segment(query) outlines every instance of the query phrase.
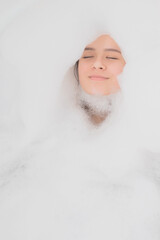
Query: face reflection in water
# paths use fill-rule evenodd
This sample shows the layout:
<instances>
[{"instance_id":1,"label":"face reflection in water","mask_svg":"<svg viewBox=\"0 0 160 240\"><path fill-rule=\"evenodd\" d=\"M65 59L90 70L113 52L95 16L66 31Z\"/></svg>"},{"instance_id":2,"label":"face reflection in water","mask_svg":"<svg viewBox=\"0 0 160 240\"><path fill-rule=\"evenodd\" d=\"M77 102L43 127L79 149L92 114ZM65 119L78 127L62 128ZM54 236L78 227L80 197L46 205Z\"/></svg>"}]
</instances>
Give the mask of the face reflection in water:
<instances>
[{"instance_id":1,"label":"face reflection in water","mask_svg":"<svg viewBox=\"0 0 160 240\"><path fill-rule=\"evenodd\" d=\"M121 52L121 50L117 43L108 35L102 35L94 41L86 46L82 55L80 59L79 58L78 71L79 81L82 88L85 92L91 95L103 96L118 92L120 88L117 77L122 72L125 65L126 64Z\"/></svg>"}]
</instances>

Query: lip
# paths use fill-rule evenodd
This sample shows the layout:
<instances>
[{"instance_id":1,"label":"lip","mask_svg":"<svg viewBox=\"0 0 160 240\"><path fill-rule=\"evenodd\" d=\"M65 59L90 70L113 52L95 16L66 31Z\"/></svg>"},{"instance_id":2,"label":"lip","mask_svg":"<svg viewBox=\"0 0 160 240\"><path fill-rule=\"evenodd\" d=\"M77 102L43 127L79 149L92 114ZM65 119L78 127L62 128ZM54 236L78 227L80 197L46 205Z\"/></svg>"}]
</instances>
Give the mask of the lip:
<instances>
[{"instance_id":1,"label":"lip","mask_svg":"<svg viewBox=\"0 0 160 240\"><path fill-rule=\"evenodd\" d=\"M108 79L110 78L99 75L92 75L88 77L91 78L89 79L96 81L103 81Z\"/></svg>"}]
</instances>

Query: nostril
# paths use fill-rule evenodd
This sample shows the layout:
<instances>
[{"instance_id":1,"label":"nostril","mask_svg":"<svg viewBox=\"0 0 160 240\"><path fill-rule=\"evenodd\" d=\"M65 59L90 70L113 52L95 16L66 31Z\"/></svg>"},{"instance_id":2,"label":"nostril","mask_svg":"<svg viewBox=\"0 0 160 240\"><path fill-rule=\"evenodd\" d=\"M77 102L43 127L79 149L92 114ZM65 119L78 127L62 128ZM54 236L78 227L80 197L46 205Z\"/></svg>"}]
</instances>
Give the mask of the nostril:
<instances>
[{"instance_id":1,"label":"nostril","mask_svg":"<svg viewBox=\"0 0 160 240\"><path fill-rule=\"evenodd\" d=\"M101 69L101 70L105 69L105 65L101 64L103 63L97 62L93 64L92 67L92 68L97 69Z\"/></svg>"}]
</instances>

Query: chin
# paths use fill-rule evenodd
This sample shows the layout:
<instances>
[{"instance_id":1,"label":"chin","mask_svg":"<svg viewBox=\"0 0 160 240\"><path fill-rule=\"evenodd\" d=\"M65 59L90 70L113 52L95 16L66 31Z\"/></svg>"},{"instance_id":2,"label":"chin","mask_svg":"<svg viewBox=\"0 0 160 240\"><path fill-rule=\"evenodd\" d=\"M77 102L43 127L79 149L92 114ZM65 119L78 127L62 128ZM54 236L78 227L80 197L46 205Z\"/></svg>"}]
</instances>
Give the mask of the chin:
<instances>
[{"instance_id":1,"label":"chin","mask_svg":"<svg viewBox=\"0 0 160 240\"><path fill-rule=\"evenodd\" d=\"M85 91L84 89L85 92L91 95L96 96L106 96L120 92L118 91L120 90L112 91L99 91L95 89L94 91L93 89L90 91Z\"/></svg>"},{"instance_id":2,"label":"chin","mask_svg":"<svg viewBox=\"0 0 160 240\"><path fill-rule=\"evenodd\" d=\"M105 90L101 90L94 88L88 89L87 87L87 89L82 87L84 92L90 95L97 96L103 96L108 95L110 94L105 94L107 93L103 91Z\"/></svg>"}]
</instances>

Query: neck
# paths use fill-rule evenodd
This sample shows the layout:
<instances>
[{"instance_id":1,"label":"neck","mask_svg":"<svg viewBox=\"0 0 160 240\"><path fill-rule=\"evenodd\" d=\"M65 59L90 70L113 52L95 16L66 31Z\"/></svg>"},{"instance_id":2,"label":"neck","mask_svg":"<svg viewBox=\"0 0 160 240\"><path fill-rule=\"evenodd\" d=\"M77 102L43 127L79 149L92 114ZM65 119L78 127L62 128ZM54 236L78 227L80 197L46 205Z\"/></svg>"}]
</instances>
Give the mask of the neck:
<instances>
[{"instance_id":1,"label":"neck","mask_svg":"<svg viewBox=\"0 0 160 240\"><path fill-rule=\"evenodd\" d=\"M100 124L109 116L113 109L113 107L115 100L116 97L115 94L103 96L100 96L90 95L83 91L83 90L79 84L77 97L78 103L85 111L89 117L90 121L95 125L99 125Z\"/></svg>"},{"instance_id":2,"label":"neck","mask_svg":"<svg viewBox=\"0 0 160 240\"><path fill-rule=\"evenodd\" d=\"M109 113L97 113L92 111L94 110L90 109L90 107L86 105L82 105L81 107L83 108L88 115L91 122L95 125L99 125L105 120Z\"/></svg>"}]
</instances>

